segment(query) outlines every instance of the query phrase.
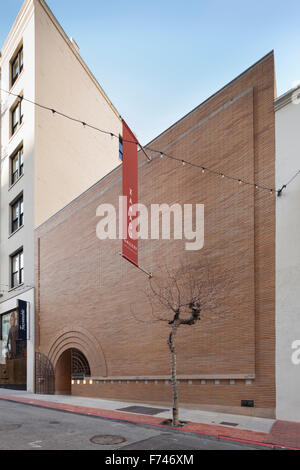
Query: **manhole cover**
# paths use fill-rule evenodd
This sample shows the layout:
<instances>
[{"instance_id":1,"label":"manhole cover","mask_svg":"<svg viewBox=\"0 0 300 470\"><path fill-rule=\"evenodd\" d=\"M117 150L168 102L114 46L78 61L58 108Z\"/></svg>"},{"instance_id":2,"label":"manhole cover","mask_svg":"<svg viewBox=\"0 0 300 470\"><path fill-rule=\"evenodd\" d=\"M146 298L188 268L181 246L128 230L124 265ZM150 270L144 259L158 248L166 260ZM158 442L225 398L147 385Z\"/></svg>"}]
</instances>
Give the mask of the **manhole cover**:
<instances>
[{"instance_id":1,"label":"manhole cover","mask_svg":"<svg viewBox=\"0 0 300 470\"><path fill-rule=\"evenodd\" d=\"M21 424L9 424L3 425L4 424L0 425L0 432L5 431L3 432L9 431L13 431L20 428L21 426Z\"/></svg>"},{"instance_id":2,"label":"manhole cover","mask_svg":"<svg viewBox=\"0 0 300 470\"><path fill-rule=\"evenodd\" d=\"M125 438L121 436L107 435L98 435L93 437L89 440L94 444L101 445L115 445L120 444L126 442L126 440Z\"/></svg>"}]
</instances>

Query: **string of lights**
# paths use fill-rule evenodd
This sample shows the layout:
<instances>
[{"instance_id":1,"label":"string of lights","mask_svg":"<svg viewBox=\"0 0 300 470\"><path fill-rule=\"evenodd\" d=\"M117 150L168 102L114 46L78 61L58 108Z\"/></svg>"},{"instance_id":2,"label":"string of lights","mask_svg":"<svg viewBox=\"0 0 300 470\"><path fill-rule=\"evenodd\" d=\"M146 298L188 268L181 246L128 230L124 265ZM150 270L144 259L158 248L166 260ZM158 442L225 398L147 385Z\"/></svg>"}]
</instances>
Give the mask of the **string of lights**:
<instances>
[{"instance_id":1,"label":"string of lights","mask_svg":"<svg viewBox=\"0 0 300 470\"><path fill-rule=\"evenodd\" d=\"M127 139L123 139L123 142L138 144L141 150L147 158L148 162L152 162L152 158L147 154L146 150L158 155L162 158L168 158L179 162L182 166L189 165L200 169L203 174L208 173L213 174L223 179L229 179L237 182L241 185L247 185L255 187L258 190L268 191L272 195L281 196L283 191L293 182L296 177L300 174L300 170L285 184L280 189L272 188L262 185L244 180L244 179L228 175L228 174L215 170L206 166L194 163L187 160L176 157L166 153L160 150L154 149L148 146L142 146L138 140L135 141ZM120 136L113 133L113 132L101 129L77 118L75 118L52 108L41 104L23 97L23 96L15 94L1 88L0 91L18 98L40 108L50 111L53 116L58 115L74 122L79 123L85 128L89 128L101 133L108 135L119 140Z\"/></svg>"},{"instance_id":2,"label":"string of lights","mask_svg":"<svg viewBox=\"0 0 300 470\"><path fill-rule=\"evenodd\" d=\"M49 107L28 99L23 96L16 94L0 88L1 92L14 96L20 100L25 101L38 107L42 109L47 110L51 112L53 116L57 115L65 118L71 121L81 124L85 128L89 128L104 134L112 137L110 138L116 138L119 140L120 136L113 133L114 132L104 130L79 119L68 115L53 108ZM138 144L142 151L143 150L145 155L149 161L151 160L145 151L142 145L136 140L123 139L123 142Z\"/></svg>"},{"instance_id":3,"label":"string of lights","mask_svg":"<svg viewBox=\"0 0 300 470\"><path fill-rule=\"evenodd\" d=\"M279 198L282 194L283 190L285 190L287 187L289 185L295 180L298 175L299 177L300 171L299 169L296 174L285 184L278 190L277 189L277 194Z\"/></svg>"},{"instance_id":4,"label":"string of lights","mask_svg":"<svg viewBox=\"0 0 300 470\"><path fill-rule=\"evenodd\" d=\"M236 181L240 184L248 185L253 186L257 189L266 190L273 194L277 192L274 188L267 187L246 181L240 178L234 177L208 167L175 157L162 151L153 149L147 146L145 148L150 151L156 154L159 154L161 158L165 157L180 162L183 166L187 165L195 167L201 169L202 174L208 173L213 174L224 179L228 179ZM296 174L293 179L298 175ZM289 183L284 186L286 187Z\"/></svg>"}]
</instances>

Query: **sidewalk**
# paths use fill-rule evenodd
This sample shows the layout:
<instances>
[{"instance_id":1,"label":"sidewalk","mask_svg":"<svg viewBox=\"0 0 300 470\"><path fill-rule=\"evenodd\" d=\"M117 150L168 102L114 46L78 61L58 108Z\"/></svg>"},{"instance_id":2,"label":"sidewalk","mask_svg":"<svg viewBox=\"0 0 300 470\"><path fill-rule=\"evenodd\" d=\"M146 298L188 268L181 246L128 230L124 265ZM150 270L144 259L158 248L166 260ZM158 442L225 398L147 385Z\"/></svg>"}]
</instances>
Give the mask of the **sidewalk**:
<instances>
[{"instance_id":1,"label":"sidewalk","mask_svg":"<svg viewBox=\"0 0 300 470\"><path fill-rule=\"evenodd\" d=\"M283 448L300 450L300 423L295 423L241 415L226 414L197 410L184 409L180 408L180 420L186 423L180 430L200 434L214 436L219 438L261 445L270 448ZM112 419L168 428L163 422L171 418L171 410L163 407L137 403L139 404L118 401L70 396L52 395L37 395L19 391L0 389L0 400L4 400L69 412Z\"/></svg>"}]
</instances>

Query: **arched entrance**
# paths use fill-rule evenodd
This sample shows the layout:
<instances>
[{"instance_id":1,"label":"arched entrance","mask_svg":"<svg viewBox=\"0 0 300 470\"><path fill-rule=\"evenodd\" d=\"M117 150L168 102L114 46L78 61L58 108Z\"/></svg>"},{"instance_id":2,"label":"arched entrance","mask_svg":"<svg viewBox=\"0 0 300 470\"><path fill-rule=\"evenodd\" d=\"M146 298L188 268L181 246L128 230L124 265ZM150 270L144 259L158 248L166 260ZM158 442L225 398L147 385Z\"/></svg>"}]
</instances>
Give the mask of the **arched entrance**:
<instances>
[{"instance_id":1,"label":"arched entrance","mask_svg":"<svg viewBox=\"0 0 300 470\"><path fill-rule=\"evenodd\" d=\"M71 349L76 349L83 353L88 362L92 376L96 377L99 376L106 377L108 374L107 364L104 352L98 339L96 338L88 331L79 326L73 327L69 325L69 326L58 332L51 342L47 355L54 367L55 371L59 360L64 353L65 352ZM66 358L68 364L71 360Z\"/></svg>"},{"instance_id":2,"label":"arched entrance","mask_svg":"<svg viewBox=\"0 0 300 470\"><path fill-rule=\"evenodd\" d=\"M79 349L71 348L64 351L59 358L56 364L55 369L55 393L62 395L71 395L71 383L72 379L81 379L85 377L90 377L91 375L90 367L88 361L83 353Z\"/></svg>"}]
</instances>

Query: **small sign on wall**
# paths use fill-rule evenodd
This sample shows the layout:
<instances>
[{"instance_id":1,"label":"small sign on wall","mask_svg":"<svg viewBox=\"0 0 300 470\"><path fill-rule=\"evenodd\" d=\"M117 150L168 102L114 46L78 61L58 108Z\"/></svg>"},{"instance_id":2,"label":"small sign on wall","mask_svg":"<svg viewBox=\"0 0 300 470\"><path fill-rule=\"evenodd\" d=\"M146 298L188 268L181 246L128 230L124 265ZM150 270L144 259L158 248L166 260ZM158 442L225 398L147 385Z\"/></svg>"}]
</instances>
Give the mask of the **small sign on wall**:
<instances>
[{"instance_id":1,"label":"small sign on wall","mask_svg":"<svg viewBox=\"0 0 300 470\"><path fill-rule=\"evenodd\" d=\"M19 335L18 339L21 340L27 340L27 302L26 302L22 300L18 300L18 323Z\"/></svg>"}]
</instances>

